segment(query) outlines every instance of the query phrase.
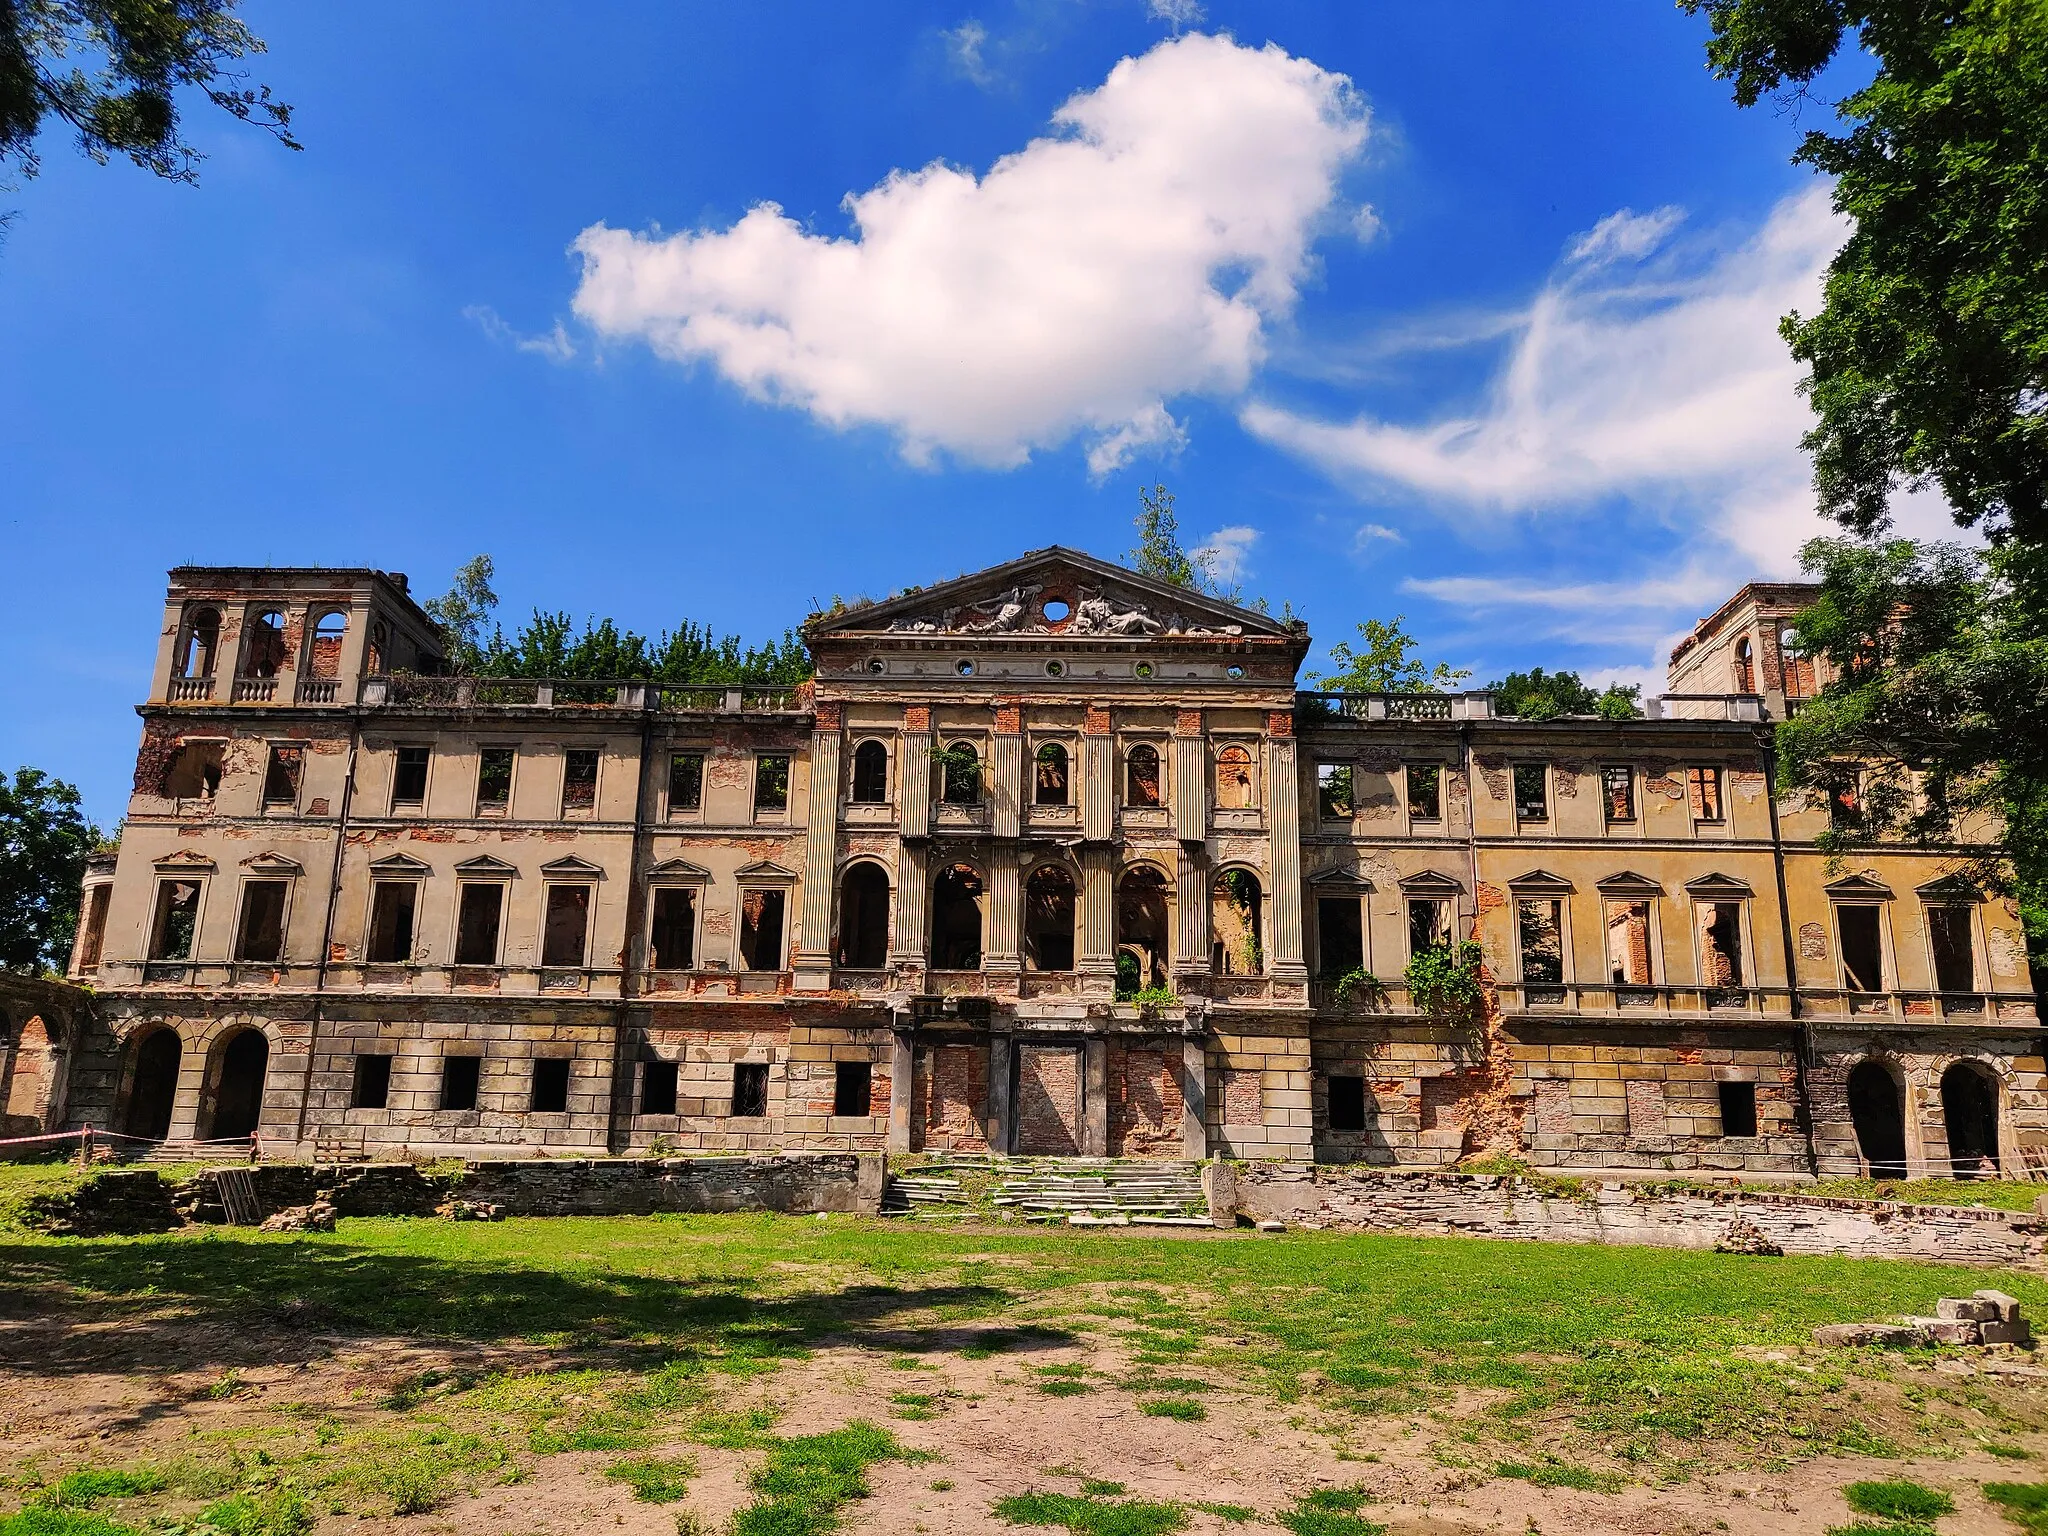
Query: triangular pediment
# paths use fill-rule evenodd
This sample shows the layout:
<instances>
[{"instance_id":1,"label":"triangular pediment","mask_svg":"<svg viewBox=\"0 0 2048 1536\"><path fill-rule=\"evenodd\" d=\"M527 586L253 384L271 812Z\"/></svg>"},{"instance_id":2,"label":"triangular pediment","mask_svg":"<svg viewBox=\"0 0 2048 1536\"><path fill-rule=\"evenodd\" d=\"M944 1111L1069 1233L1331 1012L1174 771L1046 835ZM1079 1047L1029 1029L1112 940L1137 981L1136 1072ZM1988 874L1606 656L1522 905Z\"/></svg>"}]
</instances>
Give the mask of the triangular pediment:
<instances>
[{"instance_id":1,"label":"triangular pediment","mask_svg":"<svg viewBox=\"0 0 2048 1536\"><path fill-rule=\"evenodd\" d=\"M299 862L274 851L267 851L241 861L241 867L253 873L286 876L298 876L304 873L303 867Z\"/></svg>"},{"instance_id":2,"label":"triangular pediment","mask_svg":"<svg viewBox=\"0 0 2048 1536\"><path fill-rule=\"evenodd\" d=\"M1624 870L1603 878L1596 882L1596 889L1604 895L1614 896L1645 897L1662 895L1661 883L1633 871Z\"/></svg>"},{"instance_id":3,"label":"triangular pediment","mask_svg":"<svg viewBox=\"0 0 2048 1536\"><path fill-rule=\"evenodd\" d=\"M1518 893L1553 894L1566 894L1574 890L1571 881L1549 871L1537 868L1508 881L1508 889Z\"/></svg>"},{"instance_id":4,"label":"triangular pediment","mask_svg":"<svg viewBox=\"0 0 2048 1536\"><path fill-rule=\"evenodd\" d=\"M394 854L371 861L369 867L373 874L385 876L424 876L432 872L428 864L404 854Z\"/></svg>"},{"instance_id":5,"label":"triangular pediment","mask_svg":"<svg viewBox=\"0 0 2048 1536\"><path fill-rule=\"evenodd\" d=\"M669 881L708 882L711 877L709 871L682 858L676 856L655 865L647 872L649 878Z\"/></svg>"},{"instance_id":6,"label":"triangular pediment","mask_svg":"<svg viewBox=\"0 0 2048 1536\"><path fill-rule=\"evenodd\" d=\"M1371 881L1356 870L1348 867L1336 867L1321 871L1310 876L1307 883L1320 890L1369 891L1375 889Z\"/></svg>"},{"instance_id":7,"label":"triangular pediment","mask_svg":"<svg viewBox=\"0 0 2048 1536\"><path fill-rule=\"evenodd\" d=\"M760 860L742 867L735 872L735 879L773 882L794 881L797 877L794 871L767 860Z\"/></svg>"},{"instance_id":8,"label":"triangular pediment","mask_svg":"<svg viewBox=\"0 0 2048 1536\"><path fill-rule=\"evenodd\" d=\"M1890 888L1867 873L1856 873L1829 883L1823 888L1832 899L1847 899L1890 900L1894 894Z\"/></svg>"},{"instance_id":9,"label":"triangular pediment","mask_svg":"<svg viewBox=\"0 0 2048 1536\"><path fill-rule=\"evenodd\" d=\"M155 861L154 868L161 872L203 873L212 871L217 867L214 860L194 850L183 849Z\"/></svg>"},{"instance_id":10,"label":"triangular pediment","mask_svg":"<svg viewBox=\"0 0 2048 1536\"><path fill-rule=\"evenodd\" d=\"M1753 896L1753 889L1747 882L1723 873L1714 872L1686 882L1685 888L1691 896L1704 898L1736 898Z\"/></svg>"},{"instance_id":11,"label":"triangular pediment","mask_svg":"<svg viewBox=\"0 0 2048 1536\"><path fill-rule=\"evenodd\" d=\"M1256 611L1140 575L1124 567L1054 545L994 567L881 601L814 616L802 629L807 640L869 634L1145 638L1180 635L1228 637L1250 635L1287 638L1295 634L1286 625Z\"/></svg>"},{"instance_id":12,"label":"triangular pediment","mask_svg":"<svg viewBox=\"0 0 2048 1536\"><path fill-rule=\"evenodd\" d=\"M1916 889L1916 894L1928 901L1958 903L1974 903L1982 900L1984 894L1981 888L1963 875L1952 873L1919 885Z\"/></svg>"},{"instance_id":13,"label":"triangular pediment","mask_svg":"<svg viewBox=\"0 0 2048 1536\"><path fill-rule=\"evenodd\" d=\"M1448 896L1462 894L1464 887L1456 879L1435 871L1422 871L1403 878L1399 883L1401 889L1409 895L1428 896Z\"/></svg>"},{"instance_id":14,"label":"triangular pediment","mask_svg":"<svg viewBox=\"0 0 2048 1536\"><path fill-rule=\"evenodd\" d=\"M578 878L592 879L602 878L604 873L601 866L579 857L570 855L541 866L540 874L551 879Z\"/></svg>"},{"instance_id":15,"label":"triangular pediment","mask_svg":"<svg viewBox=\"0 0 2048 1536\"><path fill-rule=\"evenodd\" d=\"M454 869L458 875L468 877L515 878L518 873L516 866L490 855L480 855L456 864Z\"/></svg>"}]
</instances>

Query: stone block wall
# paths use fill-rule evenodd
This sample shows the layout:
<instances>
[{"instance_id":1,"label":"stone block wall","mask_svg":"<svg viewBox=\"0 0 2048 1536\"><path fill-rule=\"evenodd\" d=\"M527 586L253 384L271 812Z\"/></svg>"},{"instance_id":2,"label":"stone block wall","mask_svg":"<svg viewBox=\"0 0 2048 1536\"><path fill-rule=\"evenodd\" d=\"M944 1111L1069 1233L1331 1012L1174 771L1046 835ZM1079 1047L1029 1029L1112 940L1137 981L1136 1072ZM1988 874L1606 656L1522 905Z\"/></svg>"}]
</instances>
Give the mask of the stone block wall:
<instances>
[{"instance_id":1,"label":"stone block wall","mask_svg":"<svg viewBox=\"0 0 2048 1536\"><path fill-rule=\"evenodd\" d=\"M1209 1054L1208 1136L1214 1154L1227 1157L1303 1159L1311 1155L1317 1124L1309 1035L1304 1031L1281 1034L1236 1033L1221 1027L1212 1032Z\"/></svg>"}]
</instances>

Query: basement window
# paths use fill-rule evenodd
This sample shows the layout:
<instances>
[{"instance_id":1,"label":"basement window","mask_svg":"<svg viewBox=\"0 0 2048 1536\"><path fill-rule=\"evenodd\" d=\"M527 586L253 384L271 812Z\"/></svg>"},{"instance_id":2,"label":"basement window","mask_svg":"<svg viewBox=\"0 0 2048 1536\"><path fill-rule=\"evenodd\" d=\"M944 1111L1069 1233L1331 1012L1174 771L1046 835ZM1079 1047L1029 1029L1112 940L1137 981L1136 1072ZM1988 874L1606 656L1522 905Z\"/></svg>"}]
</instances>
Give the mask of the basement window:
<instances>
[{"instance_id":1,"label":"basement window","mask_svg":"<svg viewBox=\"0 0 2048 1536\"><path fill-rule=\"evenodd\" d=\"M568 1107L568 1094L572 1064L569 1058L541 1058L533 1060L530 1108L534 1113L565 1113Z\"/></svg>"},{"instance_id":2,"label":"basement window","mask_svg":"<svg viewBox=\"0 0 2048 1536\"><path fill-rule=\"evenodd\" d=\"M350 1108L382 1110L388 1107L394 1057L387 1054L362 1054L354 1058Z\"/></svg>"},{"instance_id":3,"label":"basement window","mask_svg":"<svg viewBox=\"0 0 2048 1536\"><path fill-rule=\"evenodd\" d=\"M1758 1126L1755 1083L1724 1081L1717 1084L1720 1111L1721 1133L1724 1137L1755 1137L1758 1133Z\"/></svg>"},{"instance_id":4,"label":"basement window","mask_svg":"<svg viewBox=\"0 0 2048 1536\"><path fill-rule=\"evenodd\" d=\"M478 1105L482 1057L474 1055L444 1056L438 1106L441 1111L474 1112Z\"/></svg>"},{"instance_id":5,"label":"basement window","mask_svg":"<svg viewBox=\"0 0 2048 1536\"><path fill-rule=\"evenodd\" d=\"M838 1117L865 1117L871 1113L872 1064L868 1062L838 1062L834 1069L834 1115Z\"/></svg>"},{"instance_id":6,"label":"basement window","mask_svg":"<svg viewBox=\"0 0 2048 1536\"><path fill-rule=\"evenodd\" d=\"M1331 1075L1328 1080L1328 1127L1333 1132L1360 1132L1366 1128L1366 1110L1365 1079L1360 1075Z\"/></svg>"},{"instance_id":7,"label":"basement window","mask_svg":"<svg viewBox=\"0 0 2048 1536\"><path fill-rule=\"evenodd\" d=\"M768 1064L742 1063L734 1066L731 1113L735 1117L757 1118L767 1116Z\"/></svg>"},{"instance_id":8,"label":"basement window","mask_svg":"<svg viewBox=\"0 0 2048 1536\"><path fill-rule=\"evenodd\" d=\"M592 813L596 803L600 754L595 749L574 749L565 753L563 815Z\"/></svg>"},{"instance_id":9,"label":"basement window","mask_svg":"<svg viewBox=\"0 0 2048 1536\"><path fill-rule=\"evenodd\" d=\"M642 1065L639 1113L643 1115L672 1115L677 1112L678 1094L678 1065L671 1061L645 1061Z\"/></svg>"},{"instance_id":10,"label":"basement window","mask_svg":"<svg viewBox=\"0 0 2048 1536\"><path fill-rule=\"evenodd\" d=\"M270 749L263 790L263 804L266 808L279 806L290 807L296 805L299 797L305 748L295 745L273 745Z\"/></svg>"}]
</instances>

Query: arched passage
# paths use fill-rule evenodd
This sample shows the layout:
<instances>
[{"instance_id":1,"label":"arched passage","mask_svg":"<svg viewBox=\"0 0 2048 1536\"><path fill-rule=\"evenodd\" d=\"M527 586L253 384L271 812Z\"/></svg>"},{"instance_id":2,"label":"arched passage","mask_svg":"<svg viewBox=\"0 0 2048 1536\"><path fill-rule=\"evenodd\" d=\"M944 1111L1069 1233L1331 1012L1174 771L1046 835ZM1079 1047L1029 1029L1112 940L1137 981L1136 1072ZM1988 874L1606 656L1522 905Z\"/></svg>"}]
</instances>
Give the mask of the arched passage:
<instances>
[{"instance_id":1,"label":"arched passage","mask_svg":"<svg viewBox=\"0 0 2048 1536\"><path fill-rule=\"evenodd\" d=\"M874 863L862 862L851 865L842 875L837 963L844 968L877 969L886 966L889 936L889 885L886 873Z\"/></svg>"},{"instance_id":2,"label":"arched passage","mask_svg":"<svg viewBox=\"0 0 2048 1536\"><path fill-rule=\"evenodd\" d=\"M1903 1103L1900 1085L1890 1069L1880 1062L1867 1060L1857 1064L1848 1077L1848 1099L1851 1118L1861 1155L1872 1178L1903 1178L1906 1172Z\"/></svg>"},{"instance_id":3,"label":"arched passage","mask_svg":"<svg viewBox=\"0 0 2048 1536\"><path fill-rule=\"evenodd\" d=\"M1952 1174L1956 1178L1996 1177L1999 1171L1997 1084L1979 1064L1958 1061L1943 1072L1940 1087Z\"/></svg>"},{"instance_id":4,"label":"arched passage","mask_svg":"<svg viewBox=\"0 0 2048 1536\"><path fill-rule=\"evenodd\" d=\"M145 1036L134 1048L130 1088L123 1125L126 1135L160 1141L169 1134L182 1054L182 1041L173 1029L158 1029Z\"/></svg>"},{"instance_id":5,"label":"arched passage","mask_svg":"<svg viewBox=\"0 0 2048 1536\"><path fill-rule=\"evenodd\" d=\"M260 1030L248 1029L235 1034L218 1053L211 1123L201 1131L202 1138L213 1140L249 1138L257 1129L260 1121L269 1043Z\"/></svg>"},{"instance_id":6,"label":"arched passage","mask_svg":"<svg viewBox=\"0 0 2048 1536\"><path fill-rule=\"evenodd\" d=\"M954 864L940 873L934 887L931 935L931 965L936 970L979 970L982 958L982 879L970 865Z\"/></svg>"},{"instance_id":7,"label":"arched passage","mask_svg":"<svg viewBox=\"0 0 2048 1536\"><path fill-rule=\"evenodd\" d=\"M1256 977L1263 972L1262 893L1259 879L1248 870L1230 869L1220 872L1212 885L1211 912L1212 972L1217 975Z\"/></svg>"},{"instance_id":8,"label":"arched passage","mask_svg":"<svg viewBox=\"0 0 2048 1536\"><path fill-rule=\"evenodd\" d=\"M1166 987L1171 921L1166 876L1152 865L1137 865L1126 871L1118 885L1117 911L1118 989L1134 991Z\"/></svg>"},{"instance_id":9,"label":"arched passage","mask_svg":"<svg viewBox=\"0 0 2048 1536\"><path fill-rule=\"evenodd\" d=\"M1059 865L1045 865L1032 872L1026 883L1024 925L1026 967L1035 971L1070 971L1074 968L1076 903L1075 883L1067 870Z\"/></svg>"}]
</instances>

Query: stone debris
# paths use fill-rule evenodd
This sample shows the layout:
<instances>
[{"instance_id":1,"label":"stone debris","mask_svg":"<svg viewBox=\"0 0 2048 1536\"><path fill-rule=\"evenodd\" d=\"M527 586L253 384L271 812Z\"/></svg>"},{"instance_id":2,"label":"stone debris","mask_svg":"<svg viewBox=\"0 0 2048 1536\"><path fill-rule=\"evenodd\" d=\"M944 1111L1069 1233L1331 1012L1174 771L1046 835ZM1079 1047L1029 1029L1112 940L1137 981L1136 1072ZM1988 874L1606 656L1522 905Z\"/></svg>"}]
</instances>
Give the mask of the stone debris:
<instances>
[{"instance_id":1,"label":"stone debris","mask_svg":"<svg viewBox=\"0 0 2048 1536\"><path fill-rule=\"evenodd\" d=\"M286 1207L261 1222L258 1230L264 1232L332 1232L336 1229L337 1209L329 1200L317 1199L311 1204Z\"/></svg>"},{"instance_id":2,"label":"stone debris","mask_svg":"<svg viewBox=\"0 0 2048 1536\"><path fill-rule=\"evenodd\" d=\"M1783 1256L1784 1249L1765 1235L1759 1228L1739 1214L1734 1218L1714 1245L1714 1251L1722 1253L1777 1257Z\"/></svg>"},{"instance_id":3,"label":"stone debris","mask_svg":"<svg viewBox=\"0 0 2048 1536\"><path fill-rule=\"evenodd\" d=\"M498 1221L503 1219L503 1208L499 1204L486 1201L452 1198L437 1207L435 1213L440 1218L453 1221Z\"/></svg>"},{"instance_id":4,"label":"stone debris","mask_svg":"<svg viewBox=\"0 0 2048 1536\"><path fill-rule=\"evenodd\" d=\"M1263 1220L1256 1224L1258 1232L1268 1233L1280 1233L1286 1231L1286 1224L1278 1220Z\"/></svg>"},{"instance_id":5,"label":"stone debris","mask_svg":"<svg viewBox=\"0 0 2048 1536\"><path fill-rule=\"evenodd\" d=\"M1980 1289L1967 1298L1939 1298L1934 1316L1909 1316L1894 1323L1856 1323L1821 1326L1813 1331L1814 1342L1824 1347L1910 1347L1940 1344L1963 1346L2009 1345L2032 1348L2031 1330L2017 1299L2003 1292Z\"/></svg>"}]
</instances>

